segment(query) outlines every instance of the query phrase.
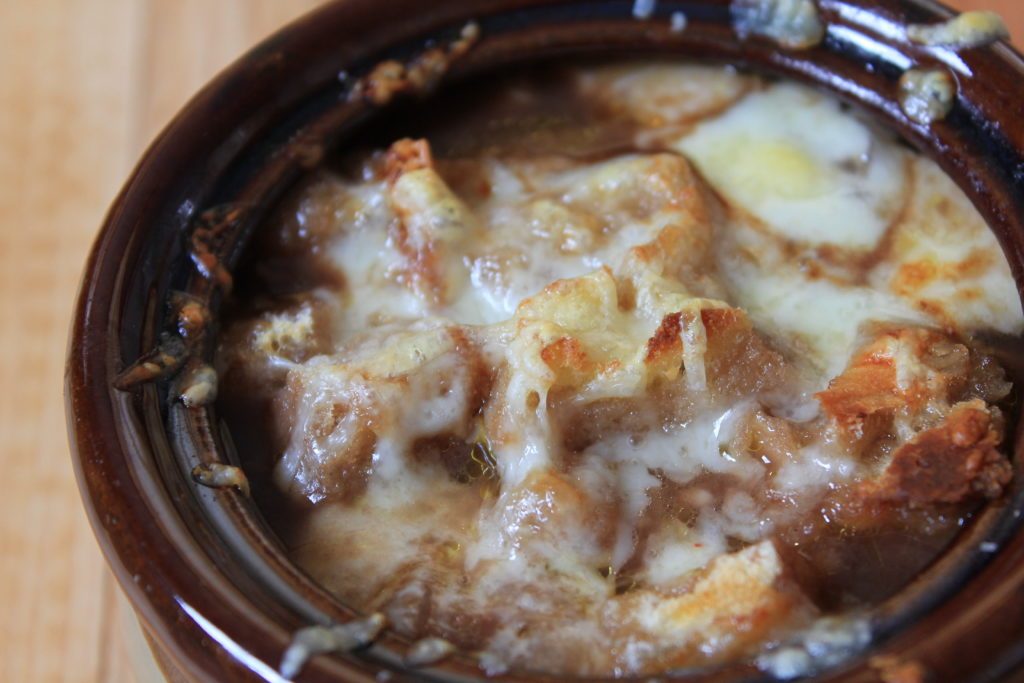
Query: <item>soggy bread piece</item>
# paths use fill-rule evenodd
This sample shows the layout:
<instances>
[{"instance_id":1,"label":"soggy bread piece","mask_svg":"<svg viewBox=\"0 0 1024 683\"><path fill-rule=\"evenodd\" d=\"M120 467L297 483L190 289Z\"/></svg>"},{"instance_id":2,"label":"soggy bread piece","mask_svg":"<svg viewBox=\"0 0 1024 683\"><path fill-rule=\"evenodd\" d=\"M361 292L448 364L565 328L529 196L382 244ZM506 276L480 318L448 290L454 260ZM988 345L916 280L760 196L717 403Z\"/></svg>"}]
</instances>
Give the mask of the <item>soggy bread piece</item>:
<instances>
[{"instance_id":1,"label":"soggy bread piece","mask_svg":"<svg viewBox=\"0 0 1024 683\"><path fill-rule=\"evenodd\" d=\"M992 499L998 497L1013 477L1012 465L997 448L1003 437L998 421L980 398L955 405L940 425L921 432L897 449L880 480L867 488L868 492L879 500L918 506L936 503L957 503L974 498Z\"/></svg>"},{"instance_id":2,"label":"soggy bread piece","mask_svg":"<svg viewBox=\"0 0 1024 683\"><path fill-rule=\"evenodd\" d=\"M406 451L426 437L449 436L471 442L475 427L473 418L485 397L490 379L477 350L458 328L430 328L370 338L361 346L342 356L320 356L290 370L288 384L294 414L289 443L274 472L279 486L315 501L330 497L349 498L362 492L374 469L404 468Z\"/></svg>"},{"instance_id":3,"label":"soggy bread piece","mask_svg":"<svg viewBox=\"0 0 1024 683\"><path fill-rule=\"evenodd\" d=\"M772 541L764 541L737 552L723 555L715 559L696 578L690 590L677 596L666 596L644 590L616 600L617 609L625 613L628 632L635 630L657 639L651 653L644 653L641 666L629 661L630 670L651 671L668 669L692 662L696 658L711 662L737 655L758 645L775 629L809 620L816 610L797 585Z\"/></svg>"},{"instance_id":4,"label":"soggy bread piece","mask_svg":"<svg viewBox=\"0 0 1024 683\"><path fill-rule=\"evenodd\" d=\"M904 433L916 431L935 415L943 415L953 401L966 389L971 372L971 353L968 347L939 331L915 327L909 327L882 332L856 352L846 370L831 381L827 389L817 394L825 413L844 437L853 441L866 441L880 432L898 428Z\"/></svg>"},{"instance_id":5,"label":"soggy bread piece","mask_svg":"<svg viewBox=\"0 0 1024 683\"><path fill-rule=\"evenodd\" d=\"M389 200L398 219L393 225L392 237L406 260L403 271L408 285L432 305L442 305L453 298L465 281L466 273L461 261L460 246L472 231L474 218L463 202L448 186L435 169L428 144L422 140L414 141L406 139L396 142L388 152L385 171L390 187Z\"/></svg>"},{"instance_id":6,"label":"soggy bread piece","mask_svg":"<svg viewBox=\"0 0 1024 683\"><path fill-rule=\"evenodd\" d=\"M864 452L883 442L883 472L858 487L862 502L909 504L915 506L997 497L1012 477L1012 467L998 448L1003 438L1001 420L979 395L999 400L1001 372L992 376L990 359L938 331L919 328L903 328L882 333L856 353L848 369L817 396L832 426L856 449Z\"/></svg>"}]
</instances>

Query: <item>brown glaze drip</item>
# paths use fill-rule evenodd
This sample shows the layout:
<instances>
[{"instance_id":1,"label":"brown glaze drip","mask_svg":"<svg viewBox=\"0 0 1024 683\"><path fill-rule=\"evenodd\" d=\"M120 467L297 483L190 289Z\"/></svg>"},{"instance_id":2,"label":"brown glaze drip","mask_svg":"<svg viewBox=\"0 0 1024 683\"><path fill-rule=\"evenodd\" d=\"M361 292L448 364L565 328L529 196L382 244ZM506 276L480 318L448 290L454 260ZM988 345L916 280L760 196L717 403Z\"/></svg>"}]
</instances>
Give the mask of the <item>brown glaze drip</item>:
<instances>
[{"instance_id":1,"label":"brown glaze drip","mask_svg":"<svg viewBox=\"0 0 1024 683\"><path fill-rule=\"evenodd\" d=\"M244 212L244 207L234 204L225 204L206 210L201 214L193 231L191 239L192 250L190 256L200 273L225 291L230 291L233 284L233 277L222 261L222 257L219 253L224 239L238 227Z\"/></svg>"},{"instance_id":2,"label":"brown glaze drip","mask_svg":"<svg viewBox=\"0 0 1024 683\"><path fill-rule=\"evenodd\" d=\"M184 367L189 360L198 350L212 320L209 310L200 300L191 295L181 292L172 292L170 298L171 308L175 311L174 322L176 329L175 333L166 332L162 334L160 344L123 370L114 381L115 389L128 390L140 384L171 377Z\"/></svg>"},{"instance_id":3,"label":"brown glaze drip","mask_svg":"<svg viewBox=\"0 0 1024 683\"><path fill-rule=\"evenodd\" d=\"M187 359L188 355L188 349L186 344L180 336L165 333L162 337L160 344L123 370L118 374L113 383L116 388L123 391L129 390L138 385L170 376L180 369Z\"/></svg>"}]
</instances>

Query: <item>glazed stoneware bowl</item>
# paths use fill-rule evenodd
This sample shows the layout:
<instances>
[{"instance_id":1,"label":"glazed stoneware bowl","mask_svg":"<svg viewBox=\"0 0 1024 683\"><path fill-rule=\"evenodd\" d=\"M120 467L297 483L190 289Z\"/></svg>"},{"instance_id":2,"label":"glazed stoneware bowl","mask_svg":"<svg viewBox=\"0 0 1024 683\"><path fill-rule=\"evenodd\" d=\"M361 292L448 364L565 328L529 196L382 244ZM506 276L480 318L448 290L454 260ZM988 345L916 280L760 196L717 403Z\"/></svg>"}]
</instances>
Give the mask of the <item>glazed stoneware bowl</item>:
<instances>
[{"instance_id":1,"label":"glazed stoneware bowl","mask_svg":"<svg viewBox=\"0 0 1024 683\"><path fill-rule=\"evenodd\" d=\"M194 481L192 470L236 462L231 437L211 406L186 406L176 399L176 376L213 355L217 314L248 236L291 184L326 155L358 138L381 111L404 107L417 93L371 93L362 78L389 58L408 66L400 91L436 87L530 60L576 55L654 54L723 62L808 83L831 92L874 117L941 164L977 206L1000 239L1020 289L1024 287L1024 96L1024 60L1004 43L967 51L911 44L902 26L948 18L952 12L928 0L819 0L827 36L812 49L789 50L763 38L740 39L731 24L729 0L661 1L643 21L633 16L633 0L453 0L439 4L415 0L340 0L307 16L253 49L196 96L147 151L110 210L87 263L71 334L65 385L71 445L84 502L104 552L170 681L279 681L282 656L298 628L349 621L355 616L293 565L252 501L239 488L210 488ZM1012 441L1017 475L1010 491L978 514L954 546L900 594L874 610L872 645L863 654L819 675L819 681L896 681L878 663L881 655L919 664L933 681L1011 681L1024 657L1024 442L1018 428ZM315 656L296 681L474 680L482 676L471 658L456 656L431 669L406 670L401 663L409 643L387 633L364 650ZM899 76L910 66L943 68L957 81L957 101L946 119L925 126L908 119L899 105ZM765 676L747 664L677 674L691 681L759 681ZM670 17L679 10L689 19L685 31L672 30ZM502 680L554 680L511 675ZM133 374L122 372L142 357Z\"/></svg>"}]
</instances>

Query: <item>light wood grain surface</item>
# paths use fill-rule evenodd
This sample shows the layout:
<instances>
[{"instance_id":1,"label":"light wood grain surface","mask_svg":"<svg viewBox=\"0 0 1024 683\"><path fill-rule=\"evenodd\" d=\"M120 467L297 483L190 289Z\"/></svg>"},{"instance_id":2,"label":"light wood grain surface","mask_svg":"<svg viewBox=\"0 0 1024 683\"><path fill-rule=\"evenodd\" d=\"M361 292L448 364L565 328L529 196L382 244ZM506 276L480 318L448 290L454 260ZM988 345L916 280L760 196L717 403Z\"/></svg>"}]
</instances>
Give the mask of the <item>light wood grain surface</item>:
<instances>
[{"instance_id":1,"label":"light wood grain surface","mask_svg":"<svg viewBox=\"0 0 1024 683\"><path fill-rule=\"evenodd\" d=\"M134 681L123 632L127 616L119 606L116 586L106 569L81 506L68 456L62 397L62 369L71 308L84 258L105 210L144 147L193 92L249 46L321 0L0 0L0 472L4 472L0 493L0 680L21 683ZM957 6L1000 10L1017 36L1024 37L1024 3L1019 0L960 0Z\"/></svg>"}]
</instances>

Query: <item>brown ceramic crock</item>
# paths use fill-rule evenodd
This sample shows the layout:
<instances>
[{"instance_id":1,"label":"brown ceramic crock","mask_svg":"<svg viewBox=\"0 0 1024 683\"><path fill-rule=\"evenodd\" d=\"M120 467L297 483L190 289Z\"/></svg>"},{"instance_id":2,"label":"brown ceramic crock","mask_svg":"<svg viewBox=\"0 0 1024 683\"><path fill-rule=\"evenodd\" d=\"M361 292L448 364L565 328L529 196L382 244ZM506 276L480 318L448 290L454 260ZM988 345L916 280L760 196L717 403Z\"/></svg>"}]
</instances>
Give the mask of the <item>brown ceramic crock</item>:
<instances>
[{"instance_id":1,"label":"brown ceramic crock","mask_svg":"<svg viewBox=\"0 0 1024 683\"><path fill-rule=\"evenodd\" d=\"M631 0L344 0L315 11L253 49L196 96L147 151L110 210L87 263L70 338L66 391L71 447L85 504L100 543L169 679L189 681L281 681L277 668L296 628L349 620L353 615L290 563L257 509L240 492L199 487L189 475L195 464L233 461L229 438L212 408L187 408L173 398L167 378L121 392L112 385L118 373L174 329L171 293L185 290L217 311L226 282L194 253L204 243L231 269L254 226L291 182L328 152L354 139L380 108L350 93L356 80L384 58L412 59L430 44L451 42L469 20L480 25L480 39L444 76L445 83L523 61L577 54L646 53L722 61L811 83L867 111L938 162L965 191L989 222L1007 253L1019 289L1024 288L1024 96L1024 60L1005 44L963 51L909 44L900 28L908 22L930 22L950 17L952 12L928 0L818 0L828 35L816 48L794 52L762 39L739 40L730 23L729 0L662 1L648 20L636 20ZM880 681L870 657L883 654L921 663L932 681L992 681L1013 679L1024 657L1024 443L1018 428L1013 441L1017 476L1012 490L979 514L954 547L898 596L873 613L874 642L866 652L817 677L822 681ZM297 678L302 681L471 680L481 677L473 661L456 657L432 669L408 671L400 663L408 643L387 633L376 645L360 652L315 656ZM955 75L960 95L947 119L926 127L906 119L897 101L897 79L911 65L938 66ZM678 674L693 681L747 681L765 678L751 666L735 666ZM211 355L215 328L189 348L199 357ZM670 30L670 16L684 11L689 23L683 32ZM196 233L216 238L213 245L192 239ZM554 680L510 675L502 680Z\"/></svg>"}]
</instances>

